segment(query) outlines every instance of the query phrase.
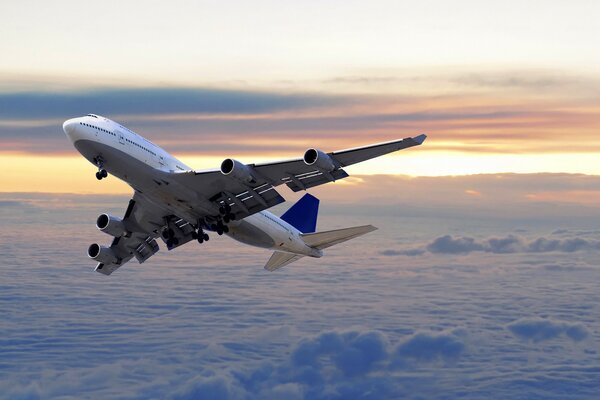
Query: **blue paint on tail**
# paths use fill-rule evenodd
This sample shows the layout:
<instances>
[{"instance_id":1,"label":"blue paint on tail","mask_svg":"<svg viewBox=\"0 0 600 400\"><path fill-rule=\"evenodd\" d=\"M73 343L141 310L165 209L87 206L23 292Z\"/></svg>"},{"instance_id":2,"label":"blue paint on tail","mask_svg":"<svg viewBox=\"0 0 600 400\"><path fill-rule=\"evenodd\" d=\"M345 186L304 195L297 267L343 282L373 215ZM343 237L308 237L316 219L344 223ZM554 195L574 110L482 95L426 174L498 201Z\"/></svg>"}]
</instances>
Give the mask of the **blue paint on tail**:
<instances>
[{"instance_id":1,"label":"blue paint on tail","mask_svg":"<svg viewBox=\"0 0 600 400\"><path fill-rule=\"evenodd\" d=\"M303 233L312 233L316 231L317 220L319 204L319 199L307 193L280 217L285 221Z\"/></svg>"}]
</instances>

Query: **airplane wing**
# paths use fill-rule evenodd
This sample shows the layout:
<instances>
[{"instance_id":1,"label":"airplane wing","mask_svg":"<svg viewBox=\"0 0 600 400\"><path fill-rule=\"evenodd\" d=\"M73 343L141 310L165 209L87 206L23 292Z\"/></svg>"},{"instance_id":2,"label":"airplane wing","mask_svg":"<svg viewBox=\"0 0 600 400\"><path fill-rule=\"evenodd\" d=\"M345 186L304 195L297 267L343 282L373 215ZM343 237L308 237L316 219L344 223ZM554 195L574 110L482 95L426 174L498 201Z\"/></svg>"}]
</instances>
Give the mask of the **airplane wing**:
<instances>
[{"instance_id":1,"label":"airplane wing","mask_svg":"<svg viewBox=\"0 0 600 400\"><path fill-rule=\"evenodd\" d=\"M130 202L122 221L129 235L115 237L109 248L113 257L107 262L99 262L95 270L103 274L108 275L135 257L140 264L144 262L160 249L156 241L165 226L171 224L179 235L178 244L172 245L170 249L183 245L192 239L190 234L194 229L190 224L180 219L173 218L168 212L157 206L137 191Z\"/></svg>"},{"instance_id":2,"label":"airplane wing","mask_svg":"<svg viewBox=\"0 0 600 400\"><path fill-rule=\"evenodd\" d=\"M225 160L221 170L193 171L175 173L172 177L187 187L208 197L213 204L221 205L228 204L236 218L239 219L271 207L285 201L274 187L285 184L295 192L348 177L344 167L400 150L419 145L425 141L427 135L423 134L415 137L327 153L314 149L309 149L304 157L282 161L245 165L233 160ZM228 174L222 173L224 166Z\"/></svg>"}]
</instances>

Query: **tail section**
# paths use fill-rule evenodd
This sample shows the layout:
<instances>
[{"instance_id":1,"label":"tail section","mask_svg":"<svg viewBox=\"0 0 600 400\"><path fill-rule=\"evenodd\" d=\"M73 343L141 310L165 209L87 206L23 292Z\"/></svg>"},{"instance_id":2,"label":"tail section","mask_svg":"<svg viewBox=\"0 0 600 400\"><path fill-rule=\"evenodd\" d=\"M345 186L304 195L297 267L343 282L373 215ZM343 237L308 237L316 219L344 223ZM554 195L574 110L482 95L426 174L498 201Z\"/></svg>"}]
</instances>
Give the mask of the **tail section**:
<instances>
[{"instance_id":1,"label":"tail section","mask_svg":"<svg viewBox=\"0 0 600 400\"><path fill-rule=\"evenodd\" d=\"M321 250L366 234L378 229L371 225L353 227L328 231L302 234L302 238L308 246ZM274 271L302 258L305 255L283 252L279 251L275 251L267 263L264 268L269 271Z\"/></svg>"},{"instance_id":2,"label":"tail section","mask_svg":"<svg viewBox=\"0 0 600 400\"><path fill-rule=\"evenodd\" d=\"M319 203L319 199L307 193L280 217L282 219L303 233L310 233L316 231Z\"/></svg>"},{"instance_id":3,"label":"tail section","mask_svg":"<svg viewBox=\"0 0 600 400\"><path fill-rule=\"evenodd\" d=\"M366 234L377 229L377 228L371 225L363 225L365 226L360 226L320 232L303 234L302 237L304 241L308 246L319 249L321 250Z\"/></svg>"}]
</instances>

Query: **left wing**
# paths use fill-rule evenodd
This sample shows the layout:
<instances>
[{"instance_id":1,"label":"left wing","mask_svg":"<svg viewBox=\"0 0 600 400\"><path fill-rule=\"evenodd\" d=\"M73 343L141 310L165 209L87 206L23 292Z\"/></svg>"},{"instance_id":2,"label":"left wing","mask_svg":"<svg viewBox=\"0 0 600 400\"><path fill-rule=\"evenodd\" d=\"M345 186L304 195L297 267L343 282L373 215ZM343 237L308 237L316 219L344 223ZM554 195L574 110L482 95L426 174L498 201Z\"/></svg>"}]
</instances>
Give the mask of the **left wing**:
<instances>
[{"instance_id":1,"label":"left wing","mask_svg":"<svg viewBox=\"0 0 600 400\"><path fill-rule=\"evenodd\" d=\"M158 251L159 247L156 241L165 226L175 230L178 244L172 244L169 250L182 245L193 239L191 233L195 230L189 223L174 217L136 191L130 202L122 221L127 234L113 239L112 244L107 249L94 244L90 247L89 254L92 250L92 246L98 246L95 250L99 253L104 251L104 257L100 256L96 271L106 275L110 274L135 257L139 263L143 263Z\"/></svg>"},{"instance_id":2,"label":"left wing","mask_svg":"<svg viewBox=\"0 0 600 400\"><path fill-rule=\"evenodd\" d=\"M228 159L223 162L220 170L194 171L181 172L173 174L172 178L187 187L207 197L214 204L218 206L228 205L237 220L278 204L285 201L274 187L285 184L295 192L348 177L344 167L400 150L419 145L425 141L426 135L419 136L361 147L327 153L314 149L307 150L302 158L267 163L246 165L234 160Z\"/></svg>"}]
</instances>

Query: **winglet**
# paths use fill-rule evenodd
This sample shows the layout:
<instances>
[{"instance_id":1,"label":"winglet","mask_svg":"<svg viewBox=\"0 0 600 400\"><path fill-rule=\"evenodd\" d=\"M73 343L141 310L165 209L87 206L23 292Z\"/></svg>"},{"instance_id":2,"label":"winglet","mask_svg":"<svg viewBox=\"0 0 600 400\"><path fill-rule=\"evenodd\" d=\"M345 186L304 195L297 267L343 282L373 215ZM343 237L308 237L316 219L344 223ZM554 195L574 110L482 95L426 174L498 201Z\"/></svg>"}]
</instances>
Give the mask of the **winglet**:
<instances>
[{"instance_id":1,"label":"winglet","mask_svg":"<svg viewBox=\"0 0 600 400\"><path fill-rule=\"evenodd\" d=\"M426 134L422 134L412 138L412 139L420 145L426 140L427 136Z\"/></svg>"}]
</instances>

